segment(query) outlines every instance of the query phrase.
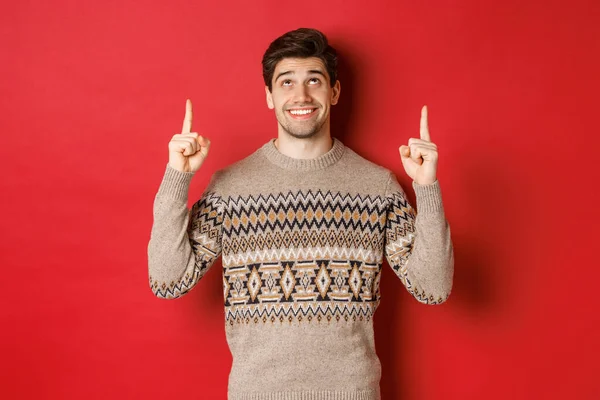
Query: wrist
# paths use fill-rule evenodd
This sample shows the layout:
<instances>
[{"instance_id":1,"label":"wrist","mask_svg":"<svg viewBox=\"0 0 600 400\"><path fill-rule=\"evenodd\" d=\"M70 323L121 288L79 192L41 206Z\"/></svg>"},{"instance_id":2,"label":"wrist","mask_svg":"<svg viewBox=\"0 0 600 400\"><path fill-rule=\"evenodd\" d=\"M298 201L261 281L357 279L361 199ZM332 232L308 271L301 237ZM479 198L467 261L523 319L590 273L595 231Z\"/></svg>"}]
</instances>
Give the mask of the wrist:
<instances>
[{"instance_id":1,"label":"wrist","mask_svg":"<svg viewBox=\"0 0 600 400\"><path fill-rule=\"evenodd\" d=\"M434 184L437 182L437 178L432 179L434 180L428 179L429 180L424 180L420 181L414 180L414 183L421 186L425 186Z\"/></svg>"}]
</instances>

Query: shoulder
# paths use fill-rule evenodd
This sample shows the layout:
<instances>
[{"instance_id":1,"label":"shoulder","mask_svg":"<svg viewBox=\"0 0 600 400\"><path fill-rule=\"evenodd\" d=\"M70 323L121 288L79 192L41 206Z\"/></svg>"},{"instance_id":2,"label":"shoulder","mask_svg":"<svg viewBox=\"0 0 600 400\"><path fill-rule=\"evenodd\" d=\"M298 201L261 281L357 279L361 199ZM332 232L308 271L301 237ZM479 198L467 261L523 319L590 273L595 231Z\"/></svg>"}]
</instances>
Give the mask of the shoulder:
<instances>
[{"instance_id":1,"label":"shoulder","mask_svg":"<svg viewBox=\"0 0 600 400\"><path fill-rule=\"evenodd\" d=\"M223 195L227 194L228 190L227 189L237 184L248 176L248 172L256 168L257 162L260 163L259 154L259 150L257 150L245 157L215 171L211 178L211 188Z\"/></svg>"},{"instance_id":2,"label":"shoulder","mask_svg":"<svg viewBox=\"0 0 600 400\"><path fill-rule=\"evenodd\" d=\"M347 158L347 162L354 164L357 167L365 168L365 172L372 174L381 175L388 175L391 171L387 168L368 159L359 154L351 148L346 146L345 151L345 158Z\"/></svg>"},{"instance_id":3,"label":"shoulder","mask_svg":"<svg viewBox=\"0 0 600 400\"><path fill-rule=\"evenodd\" d=\"M348 169L350 171L357 171L357 178L365 182L374 182L380 187L385 188L394 173L391 170L364 157L359 154L351 148L346 146L344 157L343 156L344 163L343 167Z\"/></svg>"}]
</instances>

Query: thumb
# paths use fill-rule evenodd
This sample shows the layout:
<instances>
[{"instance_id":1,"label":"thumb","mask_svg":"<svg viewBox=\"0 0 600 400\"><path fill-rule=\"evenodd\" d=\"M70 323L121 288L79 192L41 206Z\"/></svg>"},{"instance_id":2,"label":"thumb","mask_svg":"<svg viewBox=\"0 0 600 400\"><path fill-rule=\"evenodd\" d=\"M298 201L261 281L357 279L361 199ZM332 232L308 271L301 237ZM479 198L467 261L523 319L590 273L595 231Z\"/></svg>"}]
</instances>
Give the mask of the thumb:
<instances>
[{"instance_id":1,"label":"thumb","mask_svg":"<svg viewBox=\"0 0 600 400\"><path fill-rule=\"evenodd\" d=\"M410 157L410 148L407 146L404 145L400 146L399 150L401 157L407 158Z\"/></svg>"},{"instance_id":2,"label":"thumb","mask_svg":"<svg viewBox=\"0 0 600 400\"><path fill-rule=\"evenodd\" d=\"M199 145L204 147L208 147L210 143L210 140L202 136L198 136L197 141Z\"/></svg>"},{"instance_id":3,"label":"thumb","mask_svg":"<svg viewBox=\"0 0 600 400\"><path fill-rule=\"evenodd\" d=\"M199 145L201 146L198 153L200 153L204 156L208 155L207 154L211 143L209 139L201 136L199 136L197 140Z\"/></svg>"}]
</instances>

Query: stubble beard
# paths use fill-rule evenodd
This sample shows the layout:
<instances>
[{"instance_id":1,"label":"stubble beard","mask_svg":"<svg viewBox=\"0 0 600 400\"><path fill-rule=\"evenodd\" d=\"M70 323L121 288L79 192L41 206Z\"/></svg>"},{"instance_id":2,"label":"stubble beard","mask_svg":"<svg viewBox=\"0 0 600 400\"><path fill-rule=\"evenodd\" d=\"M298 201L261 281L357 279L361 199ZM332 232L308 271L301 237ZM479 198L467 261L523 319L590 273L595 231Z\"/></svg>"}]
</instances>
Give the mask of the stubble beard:
<instances>
[{"instance_id":1,"label":"stubble beard","mask_svg":"<svg viewBox=\"0 0 600 400\"><path fill-rule=\"evenodd\" d=\"M287 133L291 136L295 138L301 139L310 138L316 135L322 128L326 121L325 119L321 120L316 120L310 126L304 122L305 126L300 127L296 126L290 121L286 115L287 111L286 110L282 110L277 117L279 124L283 129ZM302 125L303 121L296 121ZM318 112L318 108L317 110L313 112Z\"/></svg>"}]
</instances>

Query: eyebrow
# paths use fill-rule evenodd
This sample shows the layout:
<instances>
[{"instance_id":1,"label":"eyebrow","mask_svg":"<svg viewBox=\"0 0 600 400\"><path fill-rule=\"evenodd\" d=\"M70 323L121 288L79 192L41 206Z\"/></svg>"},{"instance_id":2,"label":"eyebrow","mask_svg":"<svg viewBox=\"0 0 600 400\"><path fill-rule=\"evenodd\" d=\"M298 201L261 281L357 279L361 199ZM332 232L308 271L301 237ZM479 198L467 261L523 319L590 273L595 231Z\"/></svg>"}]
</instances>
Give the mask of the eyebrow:
<instances>
[{"instance_id":1,"label":"eyebrow","mask_svg":"<svg viewBox=\"0 0 600 400\"><path fill-rule=\"evenodd\" d=\"M295 72L291 70L287 70L289 71L284 71L280 73L276 76L275 81L277 81L281 76L288 75L293 75ZM318 74L322 76L326 79L326 77L324 73L320 70L308 70L309 74Z\"/></svg>"}]
</instances>

